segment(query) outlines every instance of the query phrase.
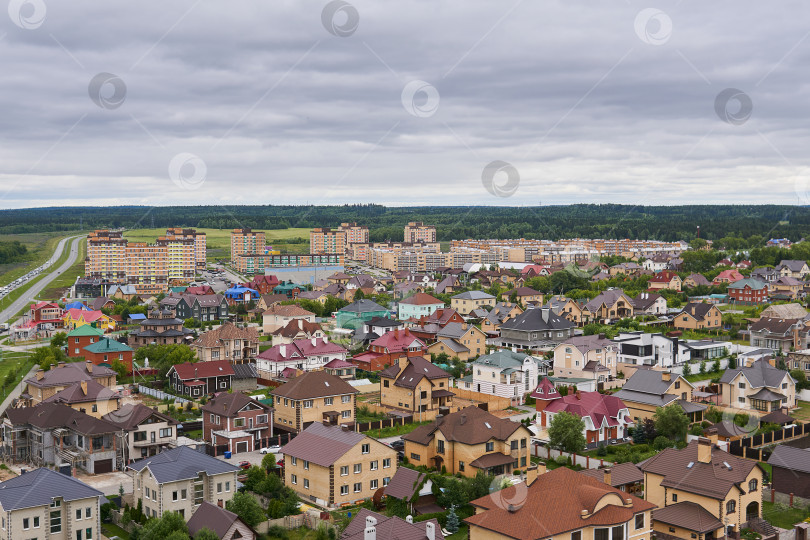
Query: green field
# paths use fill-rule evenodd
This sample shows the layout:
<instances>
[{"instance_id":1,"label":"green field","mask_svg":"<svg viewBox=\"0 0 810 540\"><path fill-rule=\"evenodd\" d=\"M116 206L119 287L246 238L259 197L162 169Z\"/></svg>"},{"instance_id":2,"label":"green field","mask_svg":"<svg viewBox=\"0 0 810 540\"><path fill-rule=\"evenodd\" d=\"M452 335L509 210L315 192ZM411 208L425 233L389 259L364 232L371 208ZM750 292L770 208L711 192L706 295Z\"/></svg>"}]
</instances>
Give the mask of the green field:
<instances>
[{"instance_id":1,"label":"green field","mask_svg":"<svg viewBox=\"0 0 810 540\"><path fill-rule=\"evenodd\" d=\"M26 353L2 350L0 353L0 401L4 400L9 393L23 378L34 365L30 360L30 354Z\"/></svg>"},{"instance_id":2,"label":"green field","mask_svg":"<svg viewBox=\"0 0 810 540\"><path fill-rule=\"evenodd\" d=\"M0 234L0 241L20 241L28 250L28 260L15 263L0 265L0 286L8 284L46 261L52 254L61 238L77 234L64 232L53 232L47 233L5 234Z\"/></svg>"},{"instance_id":3,"label":"green field","mask_svg":"<svg viewBox=\"0 0 810 540\"><path fill-rule=\"evenodd\" d=\"M39 298L50 300L58 300L76 281L77 277L84 275L84 262L86 251L86 239L81 239L79 246L79 255L75 264L69 268L55 279L39 294Z\"/></svg>"},{"instance_id":4,"label":"green field","mask_svg":"<svg viewBox=\"0 0 810 540\"><path fill-rule=\"evenodd\" d=\"M296 253L309 253L309 235L311 228L291 228L289 229L264 230L268 244L283 252ZM206 233L207 251L207 260L212 261L219 259L230 259L230 229L216 229L200 228L196 231ZM165 234L165 228L155 228L153 229L132 229L124 232L124 237L131 241L152 243L158 237ZM305 239L304 243L288 243L290 239Z\"/></svg>"}]
</instances>

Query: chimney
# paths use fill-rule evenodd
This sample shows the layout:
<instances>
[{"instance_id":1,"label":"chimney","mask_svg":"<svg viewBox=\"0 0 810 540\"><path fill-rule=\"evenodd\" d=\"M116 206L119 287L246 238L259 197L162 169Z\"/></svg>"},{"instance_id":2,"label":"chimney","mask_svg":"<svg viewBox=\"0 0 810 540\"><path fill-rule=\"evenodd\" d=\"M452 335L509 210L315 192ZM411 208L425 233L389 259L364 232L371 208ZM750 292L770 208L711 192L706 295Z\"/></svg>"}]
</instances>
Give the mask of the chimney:
<instances>
[{"instance_id":1,"label":"chimney","mask_svg":"<svg viewBox=\"0 0 810 540\"><path fill-rule=\"evenodd\" d=\"M298 326L299 330L303 329L303 320L301 319L297 319L298 323Z\"/></svg>"},{"instance_id":2,"label":"chimney","mask_svg":"<svg viewBox=\"0 0 810 540\"><path fill-rule=\"evenodd\" d=\"M544 474L546 474L547 470L546 464L542 462L541 462L536 465L537 471L537 475L538 477Z\"/></svg>"},{"instance_id":3,"label":"chimney","mask_svg":"<svg viewBox=\"0 0 810 540\"><path fill-rule=\"evenodd\" d=\"M218 507L223 508L223 499L218 499L217 504Z\"/></svg>"},{"instance_id":4,"label":"chimney","mask_svg":"<svg viewBox=\"0 0 810 540\"><path fill-rule=\"evenodd\" d=\"M312 339L311 337L311 344L314 348L316 346L317 342L317 338L313 337Z\"/></svg>"},{"instance_id":5,"label":"chimney","mask_svg":"<svg viewBox=\"0 0 810 540\"><path fill-rule=\"evenodd\" d=\"M668 382L671 381L671 374L669 371L665 371L661 373L662 381Z\"/></svg>"},{"instance_id":6,"label":"chimney","mask_svg":"<svg viewBox=\"0 0 810 540\"><path fill-rule=\"evenodd\" d=\"M407 367L408 363L408 357L406 356L401 356L397 359L397 363L400 370L404 370Z\"/></svg>"},{"instance_id":7,"label":"chimney","mask_svg":"<svg viewBox=\"0 0 810 540\"><path fill-rule=\"evenodd\" d=\"M91 360L87 360L86 363L86 368L88 372L88 373L92 373L93 365L94 365L92 361Z\"/></svg>"},{"instance_id":8,"label":"chimney","mask_svg":"<svg viewBox=\"0 0 810 540\"><path fill-rule=\"evenodd\" d=\"M427 540L435 540L435 524L431 522L427 521L425 525L426 529L426 534Z\"/></svg>"},{"instance_id":9,"label":"chimney","mask_svg":"<svg viewBox=\"0 0 810 540\"><path fill-rule=\"evenodd\" d=\"M611 484L612 478L612 469L608 467L603 470L603 482L608 485L613 485Z\"/></svg>"},{"instance_id":10,"label":"chimney","mask_svg":"<svg viewBox=\"0 0 810 540\"><path fill-rule=\"evenodd\" d=\"M341 424L340 427L342 431L348 432L349 430L349 426L346 424Z\"/></svg>"},{"instance_id":11,"label":"chimney","mask_svg":"<svg viewBox=\"0 0 810 540\"><path fill-rule=\"evenodd\" d=\"M85 395L87 395L87 381L81 381L80 384L82 392Z\"/></svg>"},{"instance_id":12,"label":"chimney","mask_svg":"<svg viewBox=\"0 0 810 540\"><path fill-rule=\"evenodd\" d=\"M366 522L364 532L364 540L376 540L376 528L377 520L373 517L369 516L366 518Z\"/></svg>"},{"instance_id":13,"label":"chimney","mask_svg":"<svg viewBox=\"0 0 810 540\"><path fill-rule=\"evenodd\" d=\"M577 390L575 394L577 400L581 400L581 391L579 390Z\"/></svg>"},{"instance_id":14,"label":"chimney","mask_svg":"<svg viewBox=\"0 0 810 540\"><path fill-rule=\"evenodd\" d=\"M702 463L711 463L712 459L712 450L711 443L710 439L701 436L698 440L698 461Z\"/></svg>"},{"instance_id":15,"label":"chimney","mask_svg":"<svg viewBox=\"0 0 810 540\"><path fill-rule=\"evenodd\" d=\"M41 380L44 376L44 369L38 369L36 373L36 380Z\"/></svg>"},{"instance_id":16,"label":"chimney","mask_svg":"<svg viewBox=\"0 0 810 540\"><path fill-rule=\"evenodd\" d=\"M526 478L525 483L526 481L527 486L531 486L537 478L538 474L538 466L533 466L526 469Z\"/></svg>"},{"instance_id":17,"label":"chimney","mask_svg":"<svg viewBox=\"0 0 810 540\"><path fill-rule=\"evenodd\" d=\"M406 518L406 522L411 524L413 523L413 519L412 515L408 515Z\"/></svg>"}]
</instances>

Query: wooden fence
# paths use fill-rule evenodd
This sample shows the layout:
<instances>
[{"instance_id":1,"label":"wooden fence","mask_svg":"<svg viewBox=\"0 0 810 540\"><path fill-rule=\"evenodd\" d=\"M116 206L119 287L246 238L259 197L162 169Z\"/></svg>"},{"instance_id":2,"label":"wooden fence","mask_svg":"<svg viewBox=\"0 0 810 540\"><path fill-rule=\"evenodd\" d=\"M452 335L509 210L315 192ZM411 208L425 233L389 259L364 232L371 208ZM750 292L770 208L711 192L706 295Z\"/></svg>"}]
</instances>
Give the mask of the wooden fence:
<instances>
[{"instance_id":1,"label":"wooden fence","mask_svg":"<svg viewBox=\"0 0 810 540\"><path fill-rule=\"evenodd\" d=\"M744 438L733 441L729 444L729 453L741 457L761 461L767 460L770 456L771 451L767 447L771 445L785 441L794 441L803 437L810 435L810 423L803 424L775 431Z\"/></svg>"},{"instance_id":2,"label":"wooden fence","mask_svg":"<svg viewBox=\"0 0 810 540\"><path fill-rule=\"evenodd\" d=\"M488 411L504 410L511 406L511 400L508 398L487 394L461 388L452 388L451 390L457 398L484 403L486 403Z\"/></svg>"}]
</instances>

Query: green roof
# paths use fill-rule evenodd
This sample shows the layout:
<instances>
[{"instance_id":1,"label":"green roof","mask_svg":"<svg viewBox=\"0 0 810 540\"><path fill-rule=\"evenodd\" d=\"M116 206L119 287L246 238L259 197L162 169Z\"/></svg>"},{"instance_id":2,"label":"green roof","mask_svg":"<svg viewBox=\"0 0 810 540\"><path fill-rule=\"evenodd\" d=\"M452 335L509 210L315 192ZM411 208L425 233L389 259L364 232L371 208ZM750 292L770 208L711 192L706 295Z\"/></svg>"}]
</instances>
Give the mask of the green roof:
<instances>
[{"instance_id":1,"label":"green roof","mask_svg":"<svg viewBox=\"0 0 810 540\"><path fill-rule=\"evenodd\" d=\"M175 293L182 293L186 291L187 287L183 286L178 286L174 287L170 287L170 290Z\"/></svg>"},{"instance_id":2,"label":"green roof","mask_svg":"<svg viewBox=\"0 0 810 540\"><path fill-rule=\"evenodd\" d=\"M84 350L93 353L129 352L133 350L130 347L110 338L105 338L100 341L84 347Z\"/></svg>"},{"instance_id":3,"label":"green roof","mask_svg":"<svg viewBox=\"0 0 810 540\"><path fill-rule=\"evenodd\" d=\"M87 324L78 327L67 334L67 337L87 337L85 336L99 337L104 335L104 332Z\"/></svg>"}]
</instances>

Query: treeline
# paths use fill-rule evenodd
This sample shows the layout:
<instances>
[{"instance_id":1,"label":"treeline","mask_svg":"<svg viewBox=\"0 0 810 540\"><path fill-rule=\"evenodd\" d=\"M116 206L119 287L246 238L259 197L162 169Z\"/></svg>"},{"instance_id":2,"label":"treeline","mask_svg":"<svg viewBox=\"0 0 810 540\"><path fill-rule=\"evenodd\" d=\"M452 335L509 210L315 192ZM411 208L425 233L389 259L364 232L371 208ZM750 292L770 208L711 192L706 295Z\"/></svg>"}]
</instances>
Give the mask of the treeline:
<instances>
[{"instance_id":1,"label":"treeline","mask_svg":"<svg viewBox=\"0 0 810 540\"><path fill-rule=\"evenodd\" d=\"M24 260L28 254L26 246L17 241L7 241L5 242L0 242L0 264L6 264L18 262Z\"/></svg>"},{"instance_id":2,"label":"treeline","mask_svg":"<svg viewBox=\"0 0 810 540\"><path fill-rule=\"evenodd\" d=\"M177 226L226 229L244 226L260 229L283 229L297 227L335 227L346 221L355 221L370 228L372 241L403 240L403 226L409 221L422 221L436 226L439 240L475 238L538 238L554 240L573 237L650 239L667 241L692 240L700 227L700 237L720 242L727 249L745 249L763 245L766 238L783 237L796 241L801 239L810 225L810 208L784 205L719 205L641 206L610 204L590 204L532 207L437 206L433 207L392 207L371 204L332 206L284 206L254 205L250 206L82 207L39 208L0 211L0 233L15 233L103 228L133 228Z\"/></svg>"}]
</instances>

